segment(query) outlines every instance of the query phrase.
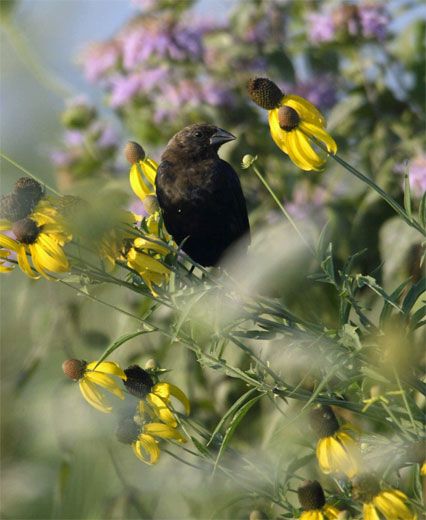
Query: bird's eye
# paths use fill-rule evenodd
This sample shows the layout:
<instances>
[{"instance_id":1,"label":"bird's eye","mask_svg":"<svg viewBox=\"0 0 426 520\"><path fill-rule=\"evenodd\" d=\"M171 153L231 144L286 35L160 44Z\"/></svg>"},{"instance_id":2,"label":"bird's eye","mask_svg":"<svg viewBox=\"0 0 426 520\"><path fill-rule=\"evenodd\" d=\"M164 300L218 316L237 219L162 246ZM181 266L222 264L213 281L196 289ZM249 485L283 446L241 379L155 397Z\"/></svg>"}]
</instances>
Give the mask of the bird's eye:
<instances>
[{"instance_id":1,"label":"bird's eye","mask_svg":"<svg viewBox=\"0 0 426 520\"><path fill-rule=\"evenodd\" d=\"M202 136L202 132L200 131L196 131L194 134L195 137L197 138L201 138Z\"/></svg>"}]
</instances>

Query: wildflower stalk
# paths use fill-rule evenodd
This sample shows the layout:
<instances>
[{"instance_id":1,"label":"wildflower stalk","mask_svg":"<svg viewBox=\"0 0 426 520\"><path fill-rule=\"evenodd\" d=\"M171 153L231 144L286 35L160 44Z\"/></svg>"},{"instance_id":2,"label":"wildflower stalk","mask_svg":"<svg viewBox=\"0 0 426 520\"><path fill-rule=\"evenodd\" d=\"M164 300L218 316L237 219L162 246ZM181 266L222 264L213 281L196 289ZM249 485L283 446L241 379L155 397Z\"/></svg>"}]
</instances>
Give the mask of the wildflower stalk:
<instances>
[{"instance_id":1,"label":"wildflower stalk","mask_svg":"<svg viewBox=\"0 0 426 520\"><path fill-rule=\"evenodd\" d=\"M279 199L271 187L255 164L254 162L250 165L254 172L270 194L275 202L278 206L281 211L290 223L298 235L301 240L313 255L316 256L314 250L306 240L296 224Z\"/></svg>"}]
</instances>

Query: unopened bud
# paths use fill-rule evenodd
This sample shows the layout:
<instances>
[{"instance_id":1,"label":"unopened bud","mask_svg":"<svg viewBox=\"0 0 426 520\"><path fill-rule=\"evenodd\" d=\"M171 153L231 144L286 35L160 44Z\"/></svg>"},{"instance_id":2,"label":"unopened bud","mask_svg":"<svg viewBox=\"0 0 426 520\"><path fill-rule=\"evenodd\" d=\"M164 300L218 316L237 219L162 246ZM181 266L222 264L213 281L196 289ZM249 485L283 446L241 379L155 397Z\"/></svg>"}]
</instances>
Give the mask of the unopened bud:
<instances>
[{"instance_id":1,"label":"unopened bud","mask_svg":"<svg viewBox=\"0 0 426 520\"><path fill-rule=\"evenodd\" d=\"M90 124L96 117L97 113L94 107L84 104L77 104L70 107L63 112L61 118L62 124L67 128L77 130L83 130L87 128Z\"/></svg>"},{"instance_id":2,"label":"unopened bud","mask_svg":"<svg viewBox=\"0 0 426 520\"><path fill-rule=\"evenodd\" d=\"M134 164L145 159L146 155L144 150L141 145L133 141L129 141L126 146L124 150L124 154L127 160L130 164Z\"/></svg>"},{"instance_id":3,"label":"unopened bud","mask_svg":"<svg viewBox=\"0 0 426 520\"><path fill-rule=\"evenodd\" d=\"M257 160L257 156L253 156L249 154L247 154L243 156L241 165L243 169L247 169Z\"/></svg>"},{"instance_id":4,"label":"unopened bud","mask_svg":"<svg viewBox=\"0 0 426 520\"><path fill-rule=\"evenodd\" d=\"M145 369L148 370L155 370L157 367L158 366L155 360L156 359L150 358L150 360L149 358L145 364Z\"/></svg>"},{"instance_id":5,"label":"unopened bud","mask_svg":"<svg viewBox=\"0 0 426 520\"><path fill-rule=\"evenodd\" d=\"M256 78L254 79L250 79L247 86L248 93L252 100L261 107L267 110L271 110L280 106L280 104L284 95L277 85L268 78Z\"/></svg>"},{"instance_id":6,"label":"unopened bud","mask_svg":"<svg viewBox=\"0 0 426 520\"><path fill-rule=\"evenodd\" d=\"M82 378L84 374L85 368L87 364L85 361L76 359L69 359L64 361L62 365L62 369L65 375L71 379L76 381Z\"/></svg>"}]
</instances>

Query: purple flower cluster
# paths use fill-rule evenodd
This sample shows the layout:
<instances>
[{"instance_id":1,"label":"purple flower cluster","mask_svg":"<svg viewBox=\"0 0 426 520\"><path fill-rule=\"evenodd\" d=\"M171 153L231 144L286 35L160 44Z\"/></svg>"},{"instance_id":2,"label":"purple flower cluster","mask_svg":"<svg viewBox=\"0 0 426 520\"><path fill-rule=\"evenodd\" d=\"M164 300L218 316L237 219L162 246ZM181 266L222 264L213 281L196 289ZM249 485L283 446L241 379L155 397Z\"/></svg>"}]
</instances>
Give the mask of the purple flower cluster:
<instances>
[{"instance_id":1,"label":"purple flower cluster","mask_svg":"<svg viewBox=\"0 0 426 520\"><path fill-rule=\"evenodd\" d=\"M409 166L409 176L410 186L413 196L419 199L421 199L423 195L426 191L426 154L423 154L416 157L410 161Z\"/></svg>"},{"instance_id":2,"label":"purple flower cluster","mask_svg":"<svg viewBox=\"0 0 426 520\"><path fill-rule=\"evenodd\" d=\"M337 100L336 79L329 75L322 75L311 79L293 84L284 84L282 91L298 95L307 99L313 104L323 110L327 110L334 106Z\"/></svg>"},{"instance_id":3,"label":"purple flower cluster","mask_svg":"<svg viewBox=\"0 0 426 520\"><path fill-rule=\"evenodd\" d=\"M382 42L386 37L390 20L389 15L384 4L377 2L370 2L366 1L358 5L354 4L344 4L337 6L333 11L326 7L325 11L310 13L306 16L309 26L308 35L309 39L312 43L317 44L335 41L342 35L353 37L361 37L367 39L375 39Z\"/></svg>"},{"instance_id":4,"label":"purple flower cluster","mask_svg":"<svg viewBox=\"0 0 426 520\"><path fill-rule=\"evenodd\" d=\"M312 187L303 183L301 186L297 186L293 194L293 199L284 205L291 216L298 220L302 220L320 216L327 200L327 189L321 186Z\"/></svg>"},{"instance_id":5,"label":"purple flower cluster","mask_svg":"<svg viewBox=\"0 0 426 520\"><path fill-rule=\"evenodd\" d=\"M88 81L93 83L97 82L102 78L117 65L119 59L120 53L119 45L116 41L112 40L107 42L100 42L91 44L81 55L79 60L83 66L84 74Z\"/></svg>"}]
</instances>

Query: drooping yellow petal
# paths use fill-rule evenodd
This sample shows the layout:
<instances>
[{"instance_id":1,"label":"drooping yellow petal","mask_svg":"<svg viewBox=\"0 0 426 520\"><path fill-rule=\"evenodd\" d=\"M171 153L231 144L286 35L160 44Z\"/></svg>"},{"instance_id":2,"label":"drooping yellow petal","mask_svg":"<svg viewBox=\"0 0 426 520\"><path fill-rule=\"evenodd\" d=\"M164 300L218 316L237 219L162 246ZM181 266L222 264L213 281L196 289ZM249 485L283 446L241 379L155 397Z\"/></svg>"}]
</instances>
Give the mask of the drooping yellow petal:
<instances>
[{"instance_id":1,"label":"drooping yellow petal","mask_svg":"<svg viewBox=\"0 0 426 520\"><path fill-rule=\"evenodd\" d=\"M143 200L149 195L153 194L154 192L152 184L148 183L144 178L142 169L140 163L134 163L131 167L130 172L130 176L129 178L131 187L134 193L142 200Z\"/></svg>"},{"instance_id":2,"label":"drooping yellow petal","mask_svg":"<svg viewBox=\"0 0 426 520\"><path fill-rule=\"evenodd\" d=\"M172 384L164 382L161 382L154 385L151 392L163 398L168 399L170 395L171 395L180 401L184 405L186 415L190 415L190 404L188 398L182 390L176 386Z\"/></svg>"},{"instance_id":3,"label":"drooping yellow petal","mask_svg":"<svg viewBox=\"0 0 426 520\"><path fill-rule=\"evenodd\" d=\"M144 434L140 434L137 441L132 444L133 449L136 456L143 462L151 465L156 463L160 455L160 451L156 440L150 435Z\"/></svg>"},{"instance_id":4,"label":"drooping yellow petal","mask_svg":"<svg viewBox=\"0 0 426 520\"><path fill-rule=\"evenodd\" d=\"M420 472L421 476L426 476L426 462L423 462L422 466L421 464Z\"/></svg>"},{"instance_id":5,"label":"drooping yellow petal","mask_svg":"<svg viewBox=\"0 0 426 520\"><path fill-rule=\"evenodd\" d=\"M317 152L313 149L312 145L309 141L305 134L297 129L294 132L294 137L295 145L298 149L303 158L310 164L313 169L318 171L322 169L327 159L319 156Z\"/></svg>"},{"instance_id":6,"label":"drooping yellow petal","mask_svg":"<svg viewBox=\"0 0 426 520\"><path fill-rule=\"evenodd\" d=\"M297 113L302 121L306 121L312 123L316 125L325 126L325 118L317 108L311 103L305 99L296 95L290 94L285 96L284 96L281 102L281 106L288 106L294 109Z\"/></svg>"},{"instance_id":7,"label":"drooping yellow petal","mask_svg":"<svg viewBox=\"0 0 426 520\"><path fill-rule=\"evenodd\" d=\"M92 382L83 377L79 382L80 389L83 396L90 405L102 412L109 413L113 410L111 406L107 405L105 397L101 393Z\"/></svg>"},{"instance_id":8,"label":"drooping yellow petal","mask_svg":"<svg viewBox=\"0 0 426 520\"><path fill-rule=\"evenodd\" d=\"M379 516L375 508L373 503L364 503L363 506L363 519L366 520L380 520Z\"/></svg>"},{"instance_id":9,"label":"drooping yellow petal","mask_svg":"<svg viewBox=\"0 0 426 520\"><path fill-rule=\"evenodd\" d=\"M293 129L293 131L287 132L288 154L293 163L297 166L303 170L308 171L314 169L311 163L305 159L298 146L296 139L296 133Z\"/></svg>"},{"instance_id":10,"label":"drooping yellow petal","mask_svg":"<svg viewBox=\"0 0 426 520\"><path fill-rule=\"evenodd\" d=\"M145 238L139 237L135 239L133 243L135 248L140 249L145 249L152 250L158 253L165 255L169 252L168 248L158 242L159 240L158 236L152 236L150 241L150 237Z\"/></svg>"},{"instance_id":11,"label":"drooping yellow petal","mask_svg":"<svg viewBox=\"0 0 426 520\"><path fill-rule=\"evenodd\" d=\"M127 378L126 374L116 362L108 361L103 361L99 364L96 360L92 362L87 364L86 369L87 371L93 370L107 374L111 374L119 377L124 380L128 379Z\"/></svg>"},{"instance_id":12,"label":"drooping yellow petal","mask_svg":"<svg viewBox=\"0 0 426 520\"><path fill-rule=\"evenodd\" d=\"M320 510L308 510L310 511L303 511L300 517L300 520L324 520L324 516Z\"/></svg>"},{"instance_id":13,"label":"drooping yellow petal","mask_svg":"<svg viewBox=\"0 0 426 520\"><path fill-rule=\"evenodd\" d=\"M345 474L351 479L357 472L357 464L352 452L353 447L352 444L345 444L339 439L333 437L329 437L329 448L331 463L331 470L334 472L341 472Z\"/></svg>"},{"instance_id":14,"label":"drooping yellow petal","mask_svg":"<svg viewBox=\"0 0 426 520\"><path fill-rule=\"evenodd\" d=\"M42 248L38 248L37 249L36 244L31 244L28 246L31 254L32 262L34 266L34 267L37 271L39 273L45 278L49 280L53 280L53 277L52 277L45 272L46 267L42 262L40 257L39 252L42 252Z\"/></svg>"},{"instance_id":15,"label":"drooping yellow petal","mask_svg":"<svg viewBox=\"0 0 426 520\"><path fill-rule=\"evenodd\" d=\"M92 371L94 372L86 371L84 378L85 379L95 384L104 388L118 397L124 401L124 394L122 389L118 385L116 381L110 376L106 374L100 372Z\"/></svg>"},{"instance_id":16,"label":"drooping yellow petal","mask_svg":"<svg viewBox=\"0 0 426 520\"><path fill-rule=\"evenodd\" d=\"M4 265L7 261L11 252L4 250L0 250L0 273L4 273L12 271L14 269L14 265L12 263L10 266Z\"/></svg>"},{"instance_id":17,"label":"drooping yellow petal","mask_svg":"<svg viewBox=\"0 0 426 520\"><path fill-rule=\"evenodd\" d=\"M132 265L128 265L139 272L145 271L150 271L161 274L165 275L170 273L170 269L158 260L154 258L147 254L138 251L133 248L128 252L127 258Z\"/></svg>"},{"instance_id":18,"label":"drooping yellow petal","mask_svg":"<svg viewBox=\"0 0 426 520\"><path fill-rule=\"evenodd\" d=\"M268 117L271 135L275 143L284 153L288 154L287 139L287 132L283 131L280 127L278 117L278 109L273 109L268 112Z\"/></svg>"},{"instance_id":19,"label":"drooping yellow petal","mask_svg":"<svg viewBox=\"0 0 426 520\"><path fill-rule=\"evenodd\" d=\"M337 145L335 141L324 129L317 125L304 121L300 121L299 126L300 130L303 131L306 135L315 137L315 138L324 143L329 153L333 155L337 153Z\"/></svg>"},{"instance_id":20,"label":"drooping yellow petal","mask_svg":"<svg viewBox=\"0 0 426 520\"><path fill-rule=\"evenodd\" d=\"M332 470L330 460L329 437L324 437L319 440L316 447L316 453L318 462L321 469L325 474L329 474Z\"/></svg>"},{"instance_id":21,"label":"drooping yellow petal","mask_svg":"<svg viewBox=\"0 0 426 520\"><path fill-rule=\"evenodd\" d=\"M22 271L30 277L34 279L38 279L41 277L35 273L31 267L28 261L26 250L24 245L20 245L18 249L17 254L18 264Z\"/></svg>"},{"instance_id":22,"label":"drooping yellow petal","mask_svg":"<svg viewBox=\"0 0 426 520\"><path fill-rule=\"evenodd\" d=\"M0 234L0 246L15 252L18 252L20 244L17 241L10 237L6 235Z\"/></svg>"},{"instance_id":23,"label":"drooping yellow petal","mask_svg":"<svg viewBox=\"0 0 426 520\"><path fill-rule=\"evenodd\" d=\"M152 407L155 414L165 423L171 426L175 427L177 426L177 422L176 418L168 406L166 401L157 395L153 394L154 393L149 393L146 398Z\"/></svg>"},{"instance_id":24,"label":"drooping yellow petal","mask_svg":"<svg viewBox=\"0 0 426 520\"><path fill-rule=\"evenodd\" d=\"M12 226L11 222L9 220L1 218L0 221L0 231L3 231L10 230Z\"/></svg>"},{"instance_id":25,"label":"drooping yellow petal","mask_svg":"<svg viewBox=\"0 0 426 520\"><path fill-rule=\"evenodd\" d=\"M392 519L410 520L414 519L414 516L404 502L408 499L405 494L397 490L389 490L387 491L383 491L373 498L373 503L387 519Z\"/></svg>"},{"instance_id":26,"label":"drooping yellow petal","mask_svg":"<svg viewBox=\"0 0 426 520\"><path fill-rule=\"evenodd\" d=\"M52 256L48 253L44 247L39 241L39 238L34 244L30 244L29 246L32 258L37 257L37 263L41 265L42 269L47 271L60 273L69 271L70 267L68 261L65 256L62 250L59 247L58 256Z\"/></svg>"},{"instance_id":27,"label":"drooping yellow petal","mask_svg":"<svg viewBox=\"0 0 426 520\"><path fill-rule=\"evenodd\" d=\"M142 162L142 166L141 166L144 174L153 187L155 184L155 180L158 168L158 163L154 160L149 157L146 157Z\"/></svg>"},{"instance_id":28,"label":"drooping yellow petal","mask_svg":"<svg viewBox=\"0 0 426 520\"><path fill-rule=\"evenodd\" d=\"M328 519L329 520L334 520L338 519L340 512L340 510L333 506L328 504L326 504L323 508L323 512Z\"/></svg>"},{"instance_id":29,"label":"drooping yellow petal","mask_svg":"<svg viewBox=\"0 0 426 520\"><path fill-rule=\"evenodd\" d=\"M158 437L164 439L171 439L175 440L179 442L186 442L186 438L176 429L165 424L161 423L146 423L143 428L144 432L153 436Z\"/></svg>"}]
</instances>

